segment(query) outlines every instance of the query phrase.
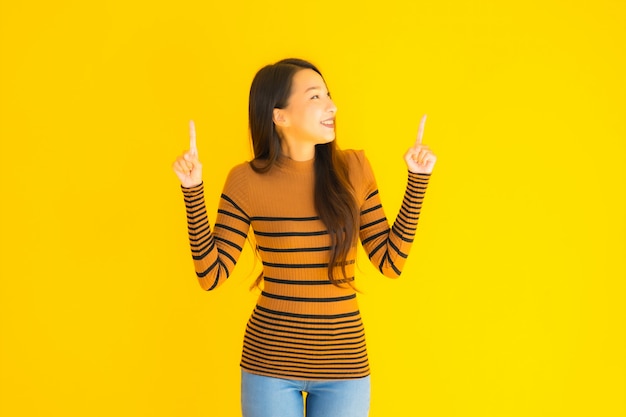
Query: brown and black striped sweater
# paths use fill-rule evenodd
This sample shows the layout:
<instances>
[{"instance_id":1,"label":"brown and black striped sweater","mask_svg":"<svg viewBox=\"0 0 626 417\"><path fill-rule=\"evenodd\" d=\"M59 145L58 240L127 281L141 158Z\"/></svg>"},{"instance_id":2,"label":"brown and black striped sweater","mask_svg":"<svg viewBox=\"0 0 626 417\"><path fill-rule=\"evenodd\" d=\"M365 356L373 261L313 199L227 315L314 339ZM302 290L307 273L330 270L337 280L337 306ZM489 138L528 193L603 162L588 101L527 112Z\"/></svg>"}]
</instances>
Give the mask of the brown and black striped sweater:
<instances>
[{"instance_id":1,"label":"brown and black striped sweater","mask_svg":"<svg viewBox=\"0 0 626 417\"><path fill-rule=\"evenodd\" d=\"M284 157L268 173L256 174L247 162L232 168L226 181L219 205L215 227L211 230L207 217L202 185L183 189L187 212L189 236L196 273L201 287L206 290L213 290L226 281L234 269L251 226L263 265L264 285L245 332L241 365L248 372L268 376L312 380L360 378L369 375L369 369L364 330L354 288L340 288L329 281L327 269L329 258L329 234L315 212L313 199L314 173L313 161L297 162ZM414 238L422 202L430 175L409 173L407 187L400 211L391 229L384 213L371 167L362 151L344 151L350 170L350 177L360 209L360 240L372 263L387 277L396 277L400 275ZM354 278L356 246L348 256L347 276Z\"/></svg>"}]
</instances>

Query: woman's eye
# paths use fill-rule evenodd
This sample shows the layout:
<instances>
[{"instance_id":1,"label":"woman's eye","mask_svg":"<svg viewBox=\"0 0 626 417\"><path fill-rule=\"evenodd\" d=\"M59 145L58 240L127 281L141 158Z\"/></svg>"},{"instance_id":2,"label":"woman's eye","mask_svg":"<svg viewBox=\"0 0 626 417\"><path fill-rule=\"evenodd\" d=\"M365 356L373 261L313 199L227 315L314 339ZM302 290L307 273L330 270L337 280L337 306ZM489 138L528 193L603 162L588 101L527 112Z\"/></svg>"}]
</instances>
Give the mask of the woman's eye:
<instances>
[{"instance_id":1,"label":"woman's eye","mask_svg":"<svg viewBox=\"0 0 626 417\"><path fill-rule=\"evenodd\" d=\"M319 99L319 95L315 95L310 98L312 99Z\"/></svg>"}]
</instances>

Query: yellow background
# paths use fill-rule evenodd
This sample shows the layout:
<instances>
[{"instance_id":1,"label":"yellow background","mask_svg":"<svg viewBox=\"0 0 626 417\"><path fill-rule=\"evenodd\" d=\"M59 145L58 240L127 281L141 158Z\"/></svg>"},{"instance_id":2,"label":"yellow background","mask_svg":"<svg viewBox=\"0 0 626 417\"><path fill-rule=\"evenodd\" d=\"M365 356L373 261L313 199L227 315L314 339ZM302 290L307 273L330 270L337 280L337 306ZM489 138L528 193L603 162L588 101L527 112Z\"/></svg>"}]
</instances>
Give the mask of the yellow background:
<instances>
[{"instance_id":1,"label":"yellow background","mask_svg":"<svg viewBox=\"0 0 626 417\"><path fill-rule=\"evenodd\" d=\"M343 148L365 148L374 167L388 215L394 218L406 179L402 154L413 141L421 113L428 113L425 140L439 156L412 254L401 280L382 279L360 256L360 288L373 372L371 416L625 416L626 407L626 3L617 0L527 1L247 1L2 1L0 8L0 275L0 416L239 416L239 359L243 330L257 293L247 291L259 268L248 247L234 277L215 293L204 293L196 283L189 254L182 198L169 164L187 145L187 120L196 120L200 155L204 163L208 205L215 208L228 168L250 157L247 129L247 94L253 75L262 65L290 56L307 58L322 68L339 110L338 141Z\"/></svg>"}]
</instances>

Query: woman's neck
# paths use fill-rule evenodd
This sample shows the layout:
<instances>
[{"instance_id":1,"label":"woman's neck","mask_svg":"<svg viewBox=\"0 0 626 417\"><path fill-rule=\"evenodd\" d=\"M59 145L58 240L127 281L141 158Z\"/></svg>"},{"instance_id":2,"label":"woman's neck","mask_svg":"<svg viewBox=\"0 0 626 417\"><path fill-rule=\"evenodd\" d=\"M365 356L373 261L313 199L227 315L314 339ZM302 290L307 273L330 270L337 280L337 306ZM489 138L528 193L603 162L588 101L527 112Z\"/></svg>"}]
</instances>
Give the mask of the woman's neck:
<instances>
[{"instance_id":1,"label":"woman's neck","mask_svg":"<svg viewBox=\"0 0 626 417\"><path fill-rule=\"evenodd\" d=\"M310 143L298 143L294 141L282 140L281 143L281 148L282 154L286 157L295 161L306 161L314 159L315 155L315 145Z\"/></svg>"}]
</instances>

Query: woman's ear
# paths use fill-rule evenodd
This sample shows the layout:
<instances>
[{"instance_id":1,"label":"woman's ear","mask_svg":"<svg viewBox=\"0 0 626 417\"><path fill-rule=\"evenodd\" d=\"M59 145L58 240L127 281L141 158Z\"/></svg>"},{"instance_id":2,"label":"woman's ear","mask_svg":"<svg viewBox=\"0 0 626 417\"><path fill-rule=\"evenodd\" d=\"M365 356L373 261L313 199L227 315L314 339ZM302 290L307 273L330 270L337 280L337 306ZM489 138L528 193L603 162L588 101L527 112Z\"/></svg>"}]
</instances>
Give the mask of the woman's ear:
<instances>
[{"instance_id":1,"label":"woman's ear","mask_svg":"<svg viewBox=\"0 0 626 417\"><path fill-rule=\"evenodd\" d=\"M276 126L284 127L288 125L287 119L285 113L283 109L275 108L273 110L273 121Z\"/></svg>"}]
</instances>

